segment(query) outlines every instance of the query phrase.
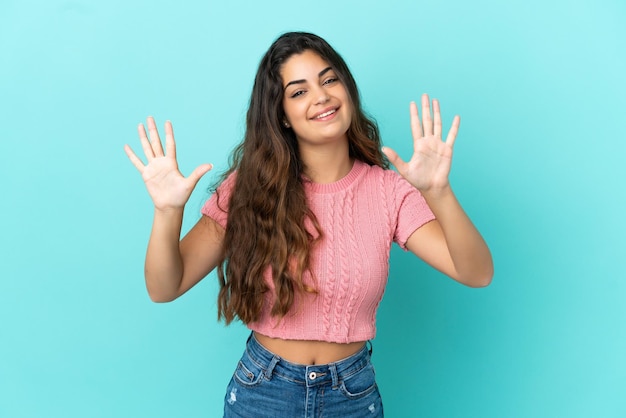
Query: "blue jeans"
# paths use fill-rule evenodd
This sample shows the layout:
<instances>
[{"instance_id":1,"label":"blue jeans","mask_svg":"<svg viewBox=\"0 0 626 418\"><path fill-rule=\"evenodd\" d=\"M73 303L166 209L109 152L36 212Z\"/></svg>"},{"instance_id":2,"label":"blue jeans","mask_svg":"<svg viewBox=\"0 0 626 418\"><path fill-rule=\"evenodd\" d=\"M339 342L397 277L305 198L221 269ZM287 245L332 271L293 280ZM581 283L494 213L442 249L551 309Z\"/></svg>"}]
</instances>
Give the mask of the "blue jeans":
<instances>
[{"instance_id":1,"label":"blue jeans","mask_svg":"<svg viewBox=\"0 0 626 418\"><path fill-rule=\"evenodd\" d=\"M303 365L291 363L274 354L261 345L252 334L248 340L245 351L227 388L224 406L224 417L257 418L293 418L336 417L340 418L383 417L383 409L381 397L376 384L374 369L370 361L371 351L365 346L357 353L340 361L323 365Z\"/></svg>"}]
</instances>

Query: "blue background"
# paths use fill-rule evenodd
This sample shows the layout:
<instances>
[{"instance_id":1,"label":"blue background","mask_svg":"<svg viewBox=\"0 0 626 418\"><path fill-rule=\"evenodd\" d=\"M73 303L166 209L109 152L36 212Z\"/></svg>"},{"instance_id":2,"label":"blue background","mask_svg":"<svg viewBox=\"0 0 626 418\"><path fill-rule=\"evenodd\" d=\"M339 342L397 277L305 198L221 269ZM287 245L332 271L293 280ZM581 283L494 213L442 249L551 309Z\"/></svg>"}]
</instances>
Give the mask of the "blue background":
<instances>
[{"instance_id":1,"label":"blue background","mask_svg":"<svg viewBox=\"0 0 626 418\"><path fill-rule=\"evenodd\" d=\"M626 417L626 283L623 265L626 249L624 144L626 3L617 0L539 1L454 0L380 2L357 0L329 3L214 1L120 1L2 0L0 7L0 179L0 417L220 417L225 387L244 345L247 330L240 325L225 327L216 321L217 283L213 274L171 305L150 303L143 282L143 259L153 212L141 179L122 151L125 142L140 150L135 127L149 115L174 122L182 171L187 174L199 163L212 162L217 168L203 179L188 204L183 230L194 224L216 174L226 168L229 152L242 136L246 107L258 61L275 37L287 30L309 30L326 38L346 58L359 84L367 110L378 119L385 142L407 158L411 149L407 105L424 91L441 100L445 124L457 113L463 117L451 177L456 194L491 246L497 271L492 286L477 291L456 284L395 247L389 285L379 313L373 360L389 417Z\"/></svg>"}]
</instances>

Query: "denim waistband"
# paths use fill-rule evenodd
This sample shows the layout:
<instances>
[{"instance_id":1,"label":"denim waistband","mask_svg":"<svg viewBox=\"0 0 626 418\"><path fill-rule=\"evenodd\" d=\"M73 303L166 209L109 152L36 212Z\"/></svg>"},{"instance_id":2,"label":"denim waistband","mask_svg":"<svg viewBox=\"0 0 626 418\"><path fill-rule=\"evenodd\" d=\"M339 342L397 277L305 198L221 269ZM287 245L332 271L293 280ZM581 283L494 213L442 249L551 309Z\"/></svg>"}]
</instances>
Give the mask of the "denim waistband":
<instances>
[{"instance_id":1,"label":"denim waistband","mask_svg":"<svg viewBox=\"0 0 626 418\"><path fill-rule=\"evenodd\" d=\"M370 363L371 349L367 349L367 344L356 353L344 359L332 363L316 365L305 365L293 363L286 360L273 353L260 344L252 332L246 344L246 352L250 359L258 365L263 371L266 379L271 379L273 375L277 375L296 384L305 385L309 387L331 383L333 388L337 387L341 381L346 379L360 371Z\"/></svg>"}]
</instances>

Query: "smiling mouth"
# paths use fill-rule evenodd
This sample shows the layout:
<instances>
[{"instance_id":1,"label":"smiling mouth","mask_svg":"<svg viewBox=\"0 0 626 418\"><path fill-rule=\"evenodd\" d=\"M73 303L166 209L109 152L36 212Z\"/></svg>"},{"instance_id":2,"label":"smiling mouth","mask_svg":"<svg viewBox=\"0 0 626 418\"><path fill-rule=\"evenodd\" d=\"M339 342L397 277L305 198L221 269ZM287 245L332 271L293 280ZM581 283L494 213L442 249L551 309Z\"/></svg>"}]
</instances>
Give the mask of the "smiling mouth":
<instances>
[{"instance_id":1,"label":"smiling mouth","mask_svg":"<svg viewBox=\"0 0 626 418\"><path fill-rule=\"evenodd\" d=\"M322 119L329 116L334 114L335 112L336 114L337 109L331 109L312 118L313 119Z\"/></svg>"}]
</instances>

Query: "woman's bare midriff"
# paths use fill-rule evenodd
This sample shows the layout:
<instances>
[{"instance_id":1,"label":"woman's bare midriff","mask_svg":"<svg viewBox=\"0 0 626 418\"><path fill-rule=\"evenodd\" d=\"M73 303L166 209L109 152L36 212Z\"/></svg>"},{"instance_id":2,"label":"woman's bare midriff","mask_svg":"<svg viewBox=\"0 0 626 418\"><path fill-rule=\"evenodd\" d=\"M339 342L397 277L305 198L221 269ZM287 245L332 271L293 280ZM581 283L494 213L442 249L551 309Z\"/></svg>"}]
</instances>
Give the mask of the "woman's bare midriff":
<instances>
[{"instance_id":1,"label":"woman's bare midriff","mask_svg":"<svg viewBox=\"0 0 626 418\"><path fill-rule=\"evenodd\" d=\"M322 341L288 340L273 338L254 332L255 336L258 342L268 350L289 362L304 365L326 364L338 361L357 353L364 346L365 342L341 343L334 343Z\"/></svg>"}]
</instances>

